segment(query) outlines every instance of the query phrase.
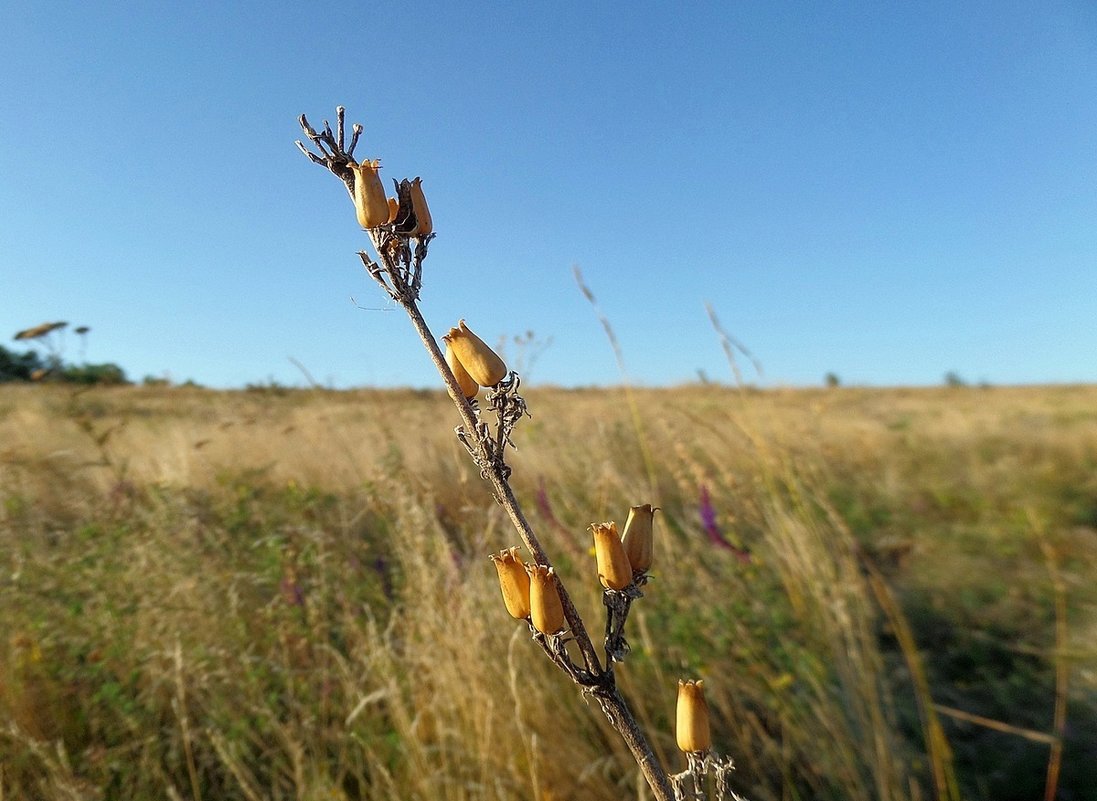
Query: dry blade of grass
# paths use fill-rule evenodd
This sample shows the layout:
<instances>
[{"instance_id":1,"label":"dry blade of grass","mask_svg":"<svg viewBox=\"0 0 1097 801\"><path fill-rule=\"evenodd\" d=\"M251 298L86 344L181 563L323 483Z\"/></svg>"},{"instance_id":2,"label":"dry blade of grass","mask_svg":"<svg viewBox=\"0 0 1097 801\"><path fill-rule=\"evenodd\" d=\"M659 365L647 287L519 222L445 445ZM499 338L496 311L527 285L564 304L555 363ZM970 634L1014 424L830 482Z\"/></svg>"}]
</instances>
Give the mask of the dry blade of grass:
<instances>
[{"instance_id":1,"label":"dry blade of grass","mask_svg":"<svg viewBox=\"0 0 1097 801\"><path fill-rule=\"evenodd\" d=\"M593 293L584 281L579 265L573 265L573 276L581 292L591 305L602 327L611 346L622 382L623 389L630 412L632 423L647 475L649 493L657 494L659 489L654 459L644 430L643 421L638 408L632 385L625 364L623 351L608 317L603 313Z\"/></svg>"},{"instance_id":2,"label":"dry blade of grass","mask_svg":"<svg viewBox=\"0 0 1097 801\"><path fill-rule=\"evenodd\" d=\"M1057 794L1060 780L1067 722L1068 689L1070 670L1066 655L1069 643L1067 592L1059 566L1059 556L1054 546L1047 537L1043 526L1038 523L1034 515L1030 510L1029 518L1043 554L1053 592L1055 632L1053 658L1055 673L1055 683L1053 725L1054 736L1050 746L1045 786L1045 801L1053 801Z\"/></svg>"}]
</instances>

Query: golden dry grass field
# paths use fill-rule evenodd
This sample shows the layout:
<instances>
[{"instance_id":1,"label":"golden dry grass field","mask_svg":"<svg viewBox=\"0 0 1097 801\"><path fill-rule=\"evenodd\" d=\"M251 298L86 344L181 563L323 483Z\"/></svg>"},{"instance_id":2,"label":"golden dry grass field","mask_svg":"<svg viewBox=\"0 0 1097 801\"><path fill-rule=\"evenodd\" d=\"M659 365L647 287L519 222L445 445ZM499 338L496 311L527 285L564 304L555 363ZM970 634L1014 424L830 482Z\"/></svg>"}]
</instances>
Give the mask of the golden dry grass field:
<instances>
[{"instance_id":1,"label":"golden dry grass field","mask_svg":"<svg viewBox=\"0 0 1097 801\"><path fill-rule=\"evenodd\" d=\"M452 432L457 416L442 393L405 391L255 391L7 385L0 395L0 799L379 799L591 801L644 797L633 762L612 730L504 611L488 554L518 541ZM634 392L634 414L623 390L531 389L512 461L516 491L593 632L600 630L602 609L586 528L591 521L623 520L631 504L658 504L655 575L628 623L633 650L617 678L665 765L681 770L672 727L677 678L704 677L713 714L715 746L737 760L736 789L752 799L1040 799L1049 783L1060 800L1097 796L1097 387L788 390L759 392L696 386Z\"/></svg>"}]
</instances>

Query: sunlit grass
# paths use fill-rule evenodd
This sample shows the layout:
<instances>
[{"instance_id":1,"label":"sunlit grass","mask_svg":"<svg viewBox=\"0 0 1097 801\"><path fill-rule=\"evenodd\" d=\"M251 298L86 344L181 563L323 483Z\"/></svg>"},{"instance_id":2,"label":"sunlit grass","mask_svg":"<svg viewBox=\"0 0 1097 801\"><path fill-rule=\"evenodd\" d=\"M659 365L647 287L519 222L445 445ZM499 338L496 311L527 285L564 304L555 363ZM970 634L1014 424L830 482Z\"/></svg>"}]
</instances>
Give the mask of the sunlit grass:
<instances>
[{"instance_id":1,"label":"sunlit grass","mask_svg":"<svg viewBox=\"0 0 1097 801\"><path fill-rule=\"evenodd\" d=\"M411 391L217 393L193 389L95 389L0 387L0 771L3 798L610 799L636 796L636 767L597 709L586 707L504 612L487 553L518 543L452 433L453 411L443 394ZM752 798L931 799L954 770L965 798L1031 798L1043 795L1057 689L1068 699L1061 786L1081 793L1097 783L1097 661L1097 387L746 392L704 386L633 391L631 409L619 391L529 390L532 417L518 429L513 483L586 617L598 620L601 599L585 529L591 521L623 519L632 503L658 504L655 575L629 626L633 652L617 675L660 757L679 770L671 722L678 677L705 677L719 748L739 761L738 788ZM1054 671L1056 612L1046 548L1051 548L1066 592L1066 688ZM927 745L926 704L1007 724L1019 734L936 714L948 747ZM881 586L902 617L881 607ZM918 648L902 648L904 623Z\"/></svg>"}]
</instances>

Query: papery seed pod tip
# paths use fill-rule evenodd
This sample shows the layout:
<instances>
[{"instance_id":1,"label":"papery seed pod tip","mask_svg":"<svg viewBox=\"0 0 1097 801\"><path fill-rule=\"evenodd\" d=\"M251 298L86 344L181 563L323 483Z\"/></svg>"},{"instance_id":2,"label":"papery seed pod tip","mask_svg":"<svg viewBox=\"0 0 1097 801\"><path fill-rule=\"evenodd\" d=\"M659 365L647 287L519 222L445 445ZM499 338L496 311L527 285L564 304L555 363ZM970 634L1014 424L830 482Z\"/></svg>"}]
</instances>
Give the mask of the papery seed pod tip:
<instances>
[{"instance_id":1,"label":"papery seed pod tip","mask_svg":"<svg viewBox=\"0 0 1097 801\"><path fill-rule=\"evenodd\" d=\"M711 747L711 735L708 704L704 696L704 680L679 680L676 712L676 741L680 750L689 753L708 751Z\"/></svg>"}]
</instances>

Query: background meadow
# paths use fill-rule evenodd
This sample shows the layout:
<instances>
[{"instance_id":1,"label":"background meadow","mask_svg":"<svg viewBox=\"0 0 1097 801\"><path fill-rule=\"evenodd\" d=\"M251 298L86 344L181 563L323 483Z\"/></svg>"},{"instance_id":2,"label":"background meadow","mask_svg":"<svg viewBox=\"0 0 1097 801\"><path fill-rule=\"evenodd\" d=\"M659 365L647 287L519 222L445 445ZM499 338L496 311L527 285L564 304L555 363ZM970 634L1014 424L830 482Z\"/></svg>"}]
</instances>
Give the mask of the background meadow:
<instances>
[{"instance_id":1,"label":"background meadow","mask_svg":"<svg viewBox=\"0 0 1097 801\"><path fill-rule=\"evenodd\" d=\"M0 20L0 332L71 321L0 359L0 382L0 799L591 801L643 797L633 764L617 738L504 612L487 555L517 541L452 432L457 420L416 340L352 255L366 244L343 188L294 148L298 115L365 125L356 157L382 160L384 179L422 176L437 234L425 275L423 313L514 346L533 415L516 433L514 487L595 632L602 609L586 527L648 502L658 505L656 575L630 619L631 656L617 674L661 758L680 770L671 727L677 678L706 679L720 749L738 759L737 789L755 801L1097 798L1097 326L1093 325L1097 280L1097 5L1090 2L881 4L404 2L323 7L287 2L53 4L7 0ZM727 370L712 328L718 315L755 356L757 391L711 384ZM617 367L595 317L614 321ZM145 386L102 386L130 374Z\"/></svg>"},{"instance_id":2,"label":"background meadow","mask_svg":"<svg viewBox=\"0 0 1097 801\"><path fill-rule=\"evenodd\" d=\"M259 390L228 392L188 388L9 385L0 388L0 789L5 799L612 799L641 796L634 764L614 734L505 613L487 554L517 541L451 431L457 417L438 391ZM629 623L633 651L617 675L667 766L681 769L672 738L676 679L704 676L714 711L716 748L737 758L737 789L753 799L1042 798L1049 779L1062 800L1092 798L1097 774L1097 389L1087 386L757 391L698 385L655 390L533 388L512 459L517 492L593 630L602 616L587 524L624 518L631 503L659 504L655 577Z\"/></svg>"}]
</instances>

